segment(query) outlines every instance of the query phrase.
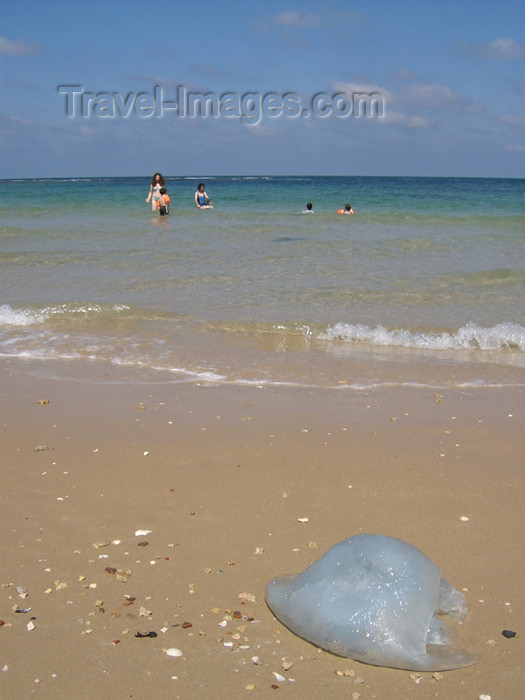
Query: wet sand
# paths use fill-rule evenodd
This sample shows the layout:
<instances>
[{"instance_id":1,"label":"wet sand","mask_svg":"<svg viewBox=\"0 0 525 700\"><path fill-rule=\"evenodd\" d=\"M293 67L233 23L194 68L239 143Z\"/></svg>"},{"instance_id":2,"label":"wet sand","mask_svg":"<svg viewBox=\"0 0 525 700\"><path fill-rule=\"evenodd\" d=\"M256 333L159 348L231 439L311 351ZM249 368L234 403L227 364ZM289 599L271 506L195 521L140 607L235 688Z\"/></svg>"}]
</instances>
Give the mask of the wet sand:
<instances>
[{"instance_id":1,"label":"wet sand","mask_svg":"<svg viewBox=\"0 0 525 700\"><path fill-rule=\"evenodd\" d=\"M522 389L433 390L408 388L358 392L215 386L120 383L118 374L83 376L77 369L75 381L45 378L36 365L4 364L0 368L1 481L0 698L208 698L253 697L474 700L484 693L496 700L517 700L524 696L525 612L522 576L525 566L523 490L525 441ZM362 531L399 537L418 547L441 568L443 576L467 595L468 617L455 631L460 646L481 657L477 665L436 675L369 666L322 651L292 634L275 619L263 600L265 586L276 574L300 572L337 542ZM168 648L180 649L182 657L167 657ZM506 640L501 631L514 629L518 636Z\"/></svg>"}]
</instances>

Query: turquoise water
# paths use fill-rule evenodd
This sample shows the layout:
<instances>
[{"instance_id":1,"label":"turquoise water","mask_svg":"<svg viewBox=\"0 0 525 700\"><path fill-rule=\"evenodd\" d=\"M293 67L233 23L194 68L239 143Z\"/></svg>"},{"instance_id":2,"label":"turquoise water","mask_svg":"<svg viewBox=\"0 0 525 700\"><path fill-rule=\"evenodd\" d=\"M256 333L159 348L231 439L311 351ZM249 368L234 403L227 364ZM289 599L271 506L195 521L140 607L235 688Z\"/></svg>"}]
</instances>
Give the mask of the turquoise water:
<instances>
[{"instance_id":1,"label":"turquoise water","mask_svg":"<svg viewBox=\"0 0 525 700\"><path fill-rule=\"evenodd\" d=\"M525 180L444 178L240 177L165 178L172 202L171 216L162 219L145 204L150 177L0 181L0 356L13 360L38 361L41 370L59 375L68 361L126 368L149 381L197 381L351 387L356 388L394 384L453 385L522 383L525 360ZM216 208L198 212L192 198L201 179ZM335 212L348 201L354 206L355 216L340 216ZM306 201L313 201L315 214L304 214Z\"/></svg>"}]
</instances>

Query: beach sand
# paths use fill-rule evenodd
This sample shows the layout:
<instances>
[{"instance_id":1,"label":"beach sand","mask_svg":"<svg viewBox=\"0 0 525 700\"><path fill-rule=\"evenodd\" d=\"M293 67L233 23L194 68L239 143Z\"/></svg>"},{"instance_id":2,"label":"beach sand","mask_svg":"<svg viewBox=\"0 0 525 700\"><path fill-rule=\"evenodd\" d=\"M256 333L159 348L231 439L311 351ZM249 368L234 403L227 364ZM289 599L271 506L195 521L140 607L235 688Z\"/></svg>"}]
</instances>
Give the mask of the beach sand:
<instances>
[{"instance_id":1,"label":"beach sand","mask_svg":"<svg viewBox=\"0 0 525 700\"><path fill-rule=\"evenodd\" d=\"M211 698L252 697L475 700L484 693L496 700L517 700L525 697L525 647L523 579L525 564L523 497L525 437L522 389L475 389L434 391L420 388L393 388L367 392L120 382L125 371L71 368L70 379L47 378L38 364L3 364L0 368L2 445L1 494L0 698ZM396 536L420 548L467 597L468 617L455 631L460 646L481 657L472 667L435 675L370 666L324 652L294 635L272 616L264 601L264 587L276 574L300 572L338 541L362 532ZM182 650L179 659L165 655L168 647ZM516 630L516 638L504 638L502 630ZM155 632L157 636L138 638L135 633Z\"/></svg>"}]
</instances>

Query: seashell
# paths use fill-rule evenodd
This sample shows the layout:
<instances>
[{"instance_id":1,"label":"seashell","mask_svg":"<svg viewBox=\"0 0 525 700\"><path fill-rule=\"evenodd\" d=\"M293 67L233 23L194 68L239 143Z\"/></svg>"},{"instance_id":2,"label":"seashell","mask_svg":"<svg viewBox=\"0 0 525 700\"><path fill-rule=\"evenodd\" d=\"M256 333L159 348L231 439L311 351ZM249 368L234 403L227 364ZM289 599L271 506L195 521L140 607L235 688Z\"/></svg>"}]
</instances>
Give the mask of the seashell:
<instances>
[{"instance_id":1,"label":"seashell","mask_svg":"<svg viewBox=\"0 0 525 700\"><path fill-rule=\"evenodd\" d=\"M180 649L176 648L168 648L166 651L166 655L172 657L182 657L183 655L182 651Z\"/></svg>"},{"instance_id":2,"label":"seashell","mask_svg":"<svg viewBox=\"0 0 525 700\"><path fill-rule=\"evenodd\" d=\"M254 603L256 602L256 598L253 594L246 592L241 592L243 593L239 593L238 597L239 599Z\"/></svg>"},{"instance_id":3,"label":"seashell","mask_svg":"<svg viewBox=\"0 0 525 700\"><path fill-rule=\"evenodd\" d=\"M317 561L299 575L274 578L266 587L266 602L278 619L296 634L314 644L335 654L371 664L411 670L436 671L460 668L475 663L478 658L454 649L449 645L449 637L436 614L441 613L463 618L466 614L465 597L442 578L438 567L420 551L408 543L386 536L363 534L343 541L331 548Z\"/></svg>"}]
</instances>

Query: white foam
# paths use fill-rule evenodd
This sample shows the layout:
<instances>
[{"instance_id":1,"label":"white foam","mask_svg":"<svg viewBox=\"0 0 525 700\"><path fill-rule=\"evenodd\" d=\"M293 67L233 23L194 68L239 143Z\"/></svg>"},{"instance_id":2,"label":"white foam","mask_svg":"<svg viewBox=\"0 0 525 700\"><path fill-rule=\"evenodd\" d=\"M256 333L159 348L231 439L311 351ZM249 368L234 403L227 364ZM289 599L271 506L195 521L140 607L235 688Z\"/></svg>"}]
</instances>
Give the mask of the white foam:
<instances>
[{"instance_id":1,"label":"white foam","mask_svg":"<svg viewBox=\"0 0 525 700\"><path fill-rule=\"evenodd\" d=\"M29 310L13 310L11 306L5 304L0 307L0 326L6 325L22 327L41 323L48 317L42 313Z\"/></svg>"},{"instance_id":2,"label":"white foam","mask_svg":"<svg viewBox=\"0 0 525 700\"><path fill-rule=\"evenodd\" d=\"M356 325L339 322L320 335L320 340L339 341L356 344L360 343L383 347L387 346L425 350L485 350L492 351L511 350L525 352L525 328L519 324L505 323L497 324L490 328L480 327L473 323L467 324L454 333L443 332L439 333L410 331L405 329L395 329L389 330L382 326L378 326L374 328L361 324Z\"/></svg>"},{"instance_id":3,"label":"white foam","mask_svg":"<svg viewBox=\"0 0 525 700\"><path fill-rule=\"evenodd\" d=\"M85 315L89 313L101 314L107 311L118 313L130 311L131 306L124 304L105 305L88 303L71 303L67 304L58 304L45 307L21 309L15 310L10 305L6 304L0 306L0 326L12 326L25 327L42 323L53 316L66 316Z\"/></svg>"}]
</instances>

